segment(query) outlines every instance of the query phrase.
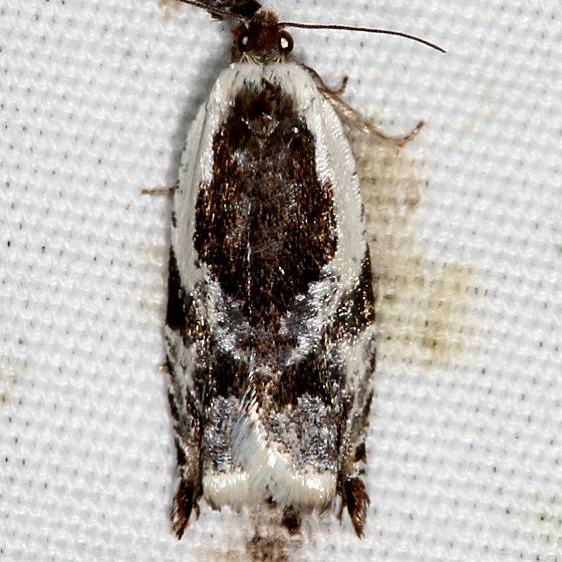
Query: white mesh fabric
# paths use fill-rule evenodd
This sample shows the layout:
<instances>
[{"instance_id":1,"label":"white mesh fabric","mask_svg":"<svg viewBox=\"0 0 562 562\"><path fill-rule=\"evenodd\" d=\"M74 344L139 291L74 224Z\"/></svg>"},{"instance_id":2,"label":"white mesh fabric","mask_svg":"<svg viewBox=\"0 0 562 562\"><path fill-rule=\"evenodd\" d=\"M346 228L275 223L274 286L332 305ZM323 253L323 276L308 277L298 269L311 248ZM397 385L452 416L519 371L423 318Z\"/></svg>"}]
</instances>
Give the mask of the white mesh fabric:
<instances>
[{"instance_id":1,"label":"white mesh fabric","mask_svg":"<svg viewBox=\"0 0 562 562\"><path fill-rule=\"evenodd\" d=\"M369 207L380 246L374 249L386 299L379 303L382 338L368 445L370 508L365 538L358 541L346 520L341 528L333 514L306 525L303 560L465 561L562 560L562 384L561 380L562 256L561 170L562 106L562 28L559 1L477 0L467 4L428 0L370 2L366 0L284 1L274 5L283 19L383 26L420 35L446 47L447 56L399 38L350 33L294 30L296 54L335 86L346 73L351 77L344 98L390 133L406 132L421 118L427 125L401 155L387 154L386 176L373 189L396 180L401 201L372 192ZM188 124L227 58L230 39L227 28L195 8L164 9L155 1L7 0L0 8L0 559L12 561L245 560L244 539L253 532L250 522L226 510L218 514L205 505L179 544L170 532L167 516L173 490L174 452L161 361L169 211L167 198L140 196L140 188L173 185Z\"/></svg>"}]
</instances>

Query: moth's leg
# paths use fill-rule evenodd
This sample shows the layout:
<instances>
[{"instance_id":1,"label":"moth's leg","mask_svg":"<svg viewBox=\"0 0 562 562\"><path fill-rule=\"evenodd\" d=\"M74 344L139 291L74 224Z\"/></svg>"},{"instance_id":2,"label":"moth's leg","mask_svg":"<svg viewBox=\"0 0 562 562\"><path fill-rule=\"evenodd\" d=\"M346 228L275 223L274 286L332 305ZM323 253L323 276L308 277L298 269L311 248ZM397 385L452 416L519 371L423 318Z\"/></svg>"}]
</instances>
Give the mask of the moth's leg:
<instances>
[{"instance_id":1,"label":"moth's leg","mask_svg":"<svg viewBox=\"0 0 562 562\"><path fill-rule=\"evenodd\" d=\"M141 195L160 196L169 196L173 195L179 186L176 181L176 184L167 187L157 188L145 188L141 190Z\"/></svg>"},{"instance_id":2,"label":"moth's leg","mask_svg":"<svg viewBox=\"0 0 562 562\"><path fill-rule=\"evenodd\" d=\"M374 136L385 142L389 142L401 148L406 144L415 138L424 125L424 121L420 121L410 132L405 135L396 136L388 135L376 127L367 119L341 99L340 96L343 91L342 86L344 87L347 82L347 77L345 77L341 87L336 90L330 89L323 81L319 74L313 69L305 65L302 65L312 76L319 90L323 95L331 104L342 120L351 128L357 129L366 134Z\"/></svg>"},{"instance_id":3,"label":"moth's leg","mask_svg":"<svg viewBox=\"0 0 562 562\"><path fill-rule=\"evenodd\" d=\"M178 539L181 538L188 524L193 511L198 518L199 514L198 502L202 494L201 445L201 424L196 401L189 390L183 389L176 381L170 380L169 403L172 417L177 456L177 487L171 511L171 518L172 528ZM178 376L169 364L170 379Z\"/></svg>"},{"instance_id":4,"label":"moth's leg","mask_svg":"<svg viewBox=\"0 0 562 562\"><path fill-rule=\"evenodd\" d=\"M330 89L327 85L323 84L323 88L330 92L335 96L340 96L344 93L348 83L349 77L346 75L344 75L339 86L338 87L334 89ZM320 78L319 76L318 74L318 78Z\"/></svg>"}]
</instances>

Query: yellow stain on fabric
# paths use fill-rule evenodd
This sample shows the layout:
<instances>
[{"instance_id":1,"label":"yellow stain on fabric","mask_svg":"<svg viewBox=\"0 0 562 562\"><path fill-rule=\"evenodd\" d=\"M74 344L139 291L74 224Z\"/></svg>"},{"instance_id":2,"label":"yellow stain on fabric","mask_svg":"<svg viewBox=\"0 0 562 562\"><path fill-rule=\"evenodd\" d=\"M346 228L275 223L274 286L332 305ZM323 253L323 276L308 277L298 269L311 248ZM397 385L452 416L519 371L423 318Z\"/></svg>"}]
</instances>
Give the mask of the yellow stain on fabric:
<instances>
[{"instance_id":1,"label":"yellow stain on fabric","mask_svg":"<svg viewBox=\"0 0 562 562\"><path fill-rule=\"evenodd\" d=\"M379 332L378 345L379 357L397 362L420 363L426 366L446 366L469 351L477 338L477 323L470 306L480 292L477 281L467 265L456 263L444 263L437 272L428 272L427 262L417 244L412 218L427 185L420 172L423 164L407 156L407 147L400 149L392 142L386 142L368 135L352 133L350 137L360 179L366 214L376 295L377 321Z\"/></svg>"}]
</instances>

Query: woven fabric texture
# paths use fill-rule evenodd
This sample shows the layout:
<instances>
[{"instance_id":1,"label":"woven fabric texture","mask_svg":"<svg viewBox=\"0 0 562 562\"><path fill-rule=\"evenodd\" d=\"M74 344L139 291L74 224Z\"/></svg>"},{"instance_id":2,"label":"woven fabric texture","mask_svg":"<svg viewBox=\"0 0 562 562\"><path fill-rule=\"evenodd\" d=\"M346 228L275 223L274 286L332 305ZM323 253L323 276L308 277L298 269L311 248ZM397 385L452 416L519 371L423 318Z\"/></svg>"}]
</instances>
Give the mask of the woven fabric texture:
<instances>
[{"instance_id":1,"label":"woven fabric texture","mask_svg":"<svg viewBox=\"0 0 562 562\"><path fill-rule=\"evenodd\" d=\"M426 127L401 150L359 139L354 141L364 188L378 282L379 358L368 443L370 508L364 540L356 539L347 520L341 526L333 510L306 521L302 542L290 555L301 560L421 562L562 561L562 56L562 19L559 0L390 1L350 0L279 0L271 6L286 20L372 25L413 33L446 47L446 56L405 39L345 32L294 30L295 57L315 68L331 87L350 76L344 99L390 135L408 132L423 118ZM150 0L3 0L0 15L0 560L24 562L103 561L247 560L253 523L227 509L216 513L206 504L180 543L171 534L168 517L173 489L174 451L162 363L170 204L168 198L141 196L141 189L173 185L189 123L229 56L230 30L198 9Z\"/></svg>"}]
</instances>

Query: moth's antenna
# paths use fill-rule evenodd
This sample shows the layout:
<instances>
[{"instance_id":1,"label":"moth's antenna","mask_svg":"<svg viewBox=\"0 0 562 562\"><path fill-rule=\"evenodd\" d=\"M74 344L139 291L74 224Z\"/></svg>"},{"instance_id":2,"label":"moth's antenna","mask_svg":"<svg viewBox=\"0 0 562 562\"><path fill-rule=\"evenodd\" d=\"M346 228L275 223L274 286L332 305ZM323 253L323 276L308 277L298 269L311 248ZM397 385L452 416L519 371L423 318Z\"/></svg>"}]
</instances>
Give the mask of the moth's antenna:
<instances>
[{"instance_id":1,"label":"moth's antenna","mask_svg":"<svg viewBox=\"0 0 562 562\"><path fill-rule=\"evenodd\" d=\"M340 25L334 24L319 24L292 22L279 22L279 27L287 27L313 29L326 29L337 30L354 31L392 35L402 37L415 41L430 47L443 53L447 53L444 49L437 45L419 37L402 32L384 29L355 26Z\"/></svg>"},{"instance_id":2,"label":"moth's antenna","mask_svg":"<svg viewBox=\"0 0 562 562\"><path fill-rule=\"evenodd\" d=\"M179 2L194 6L203 9L212 15L220 19L237 19L241 21L247 21L244 17L231 11L222 9L218 7L209 5L209 3L202 0L178 0Z\"/></svg>"}]
</instances>

